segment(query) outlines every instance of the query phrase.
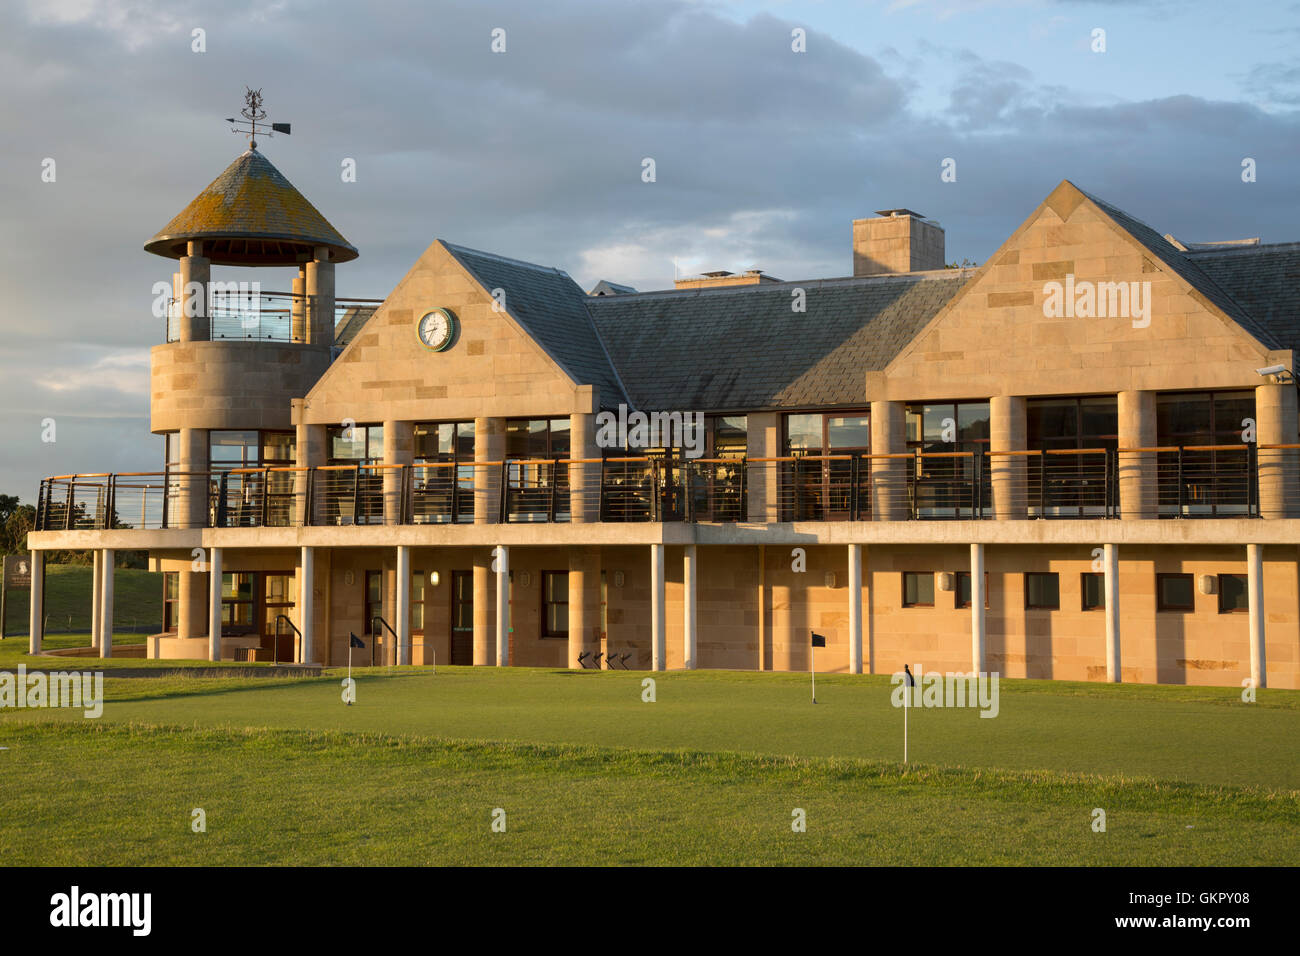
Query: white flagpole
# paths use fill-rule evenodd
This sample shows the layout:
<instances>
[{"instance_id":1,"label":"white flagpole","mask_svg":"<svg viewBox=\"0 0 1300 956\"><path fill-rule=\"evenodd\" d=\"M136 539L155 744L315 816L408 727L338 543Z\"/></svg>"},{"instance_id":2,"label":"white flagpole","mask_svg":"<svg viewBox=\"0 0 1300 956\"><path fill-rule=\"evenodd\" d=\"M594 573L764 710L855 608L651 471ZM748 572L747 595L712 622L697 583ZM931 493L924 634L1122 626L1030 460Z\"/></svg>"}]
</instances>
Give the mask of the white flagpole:
<instances>
[{"instance_id":1,"label":"white flagpole","mask_svg":"<svg viewBox=\"0 0 1300 956\"><path fill-rule=\"evenodd\" d=\"M815 693L815 644L810 643L810 670L812 682L812 703L816 704Z\"/></svg>"},{"instance_id":2,"label":"white flagpole","mask_svg":"<svg viewBox=\"0 0 1300 956\"><path fill-rule=\"evenodd\" d=\"M906 671L904 683L905 694L904 698L905 702L904 739L904 762L906 765L908 758L908 711L910 708L911 687L907 686Z\"/></svg>"}]
</instances>

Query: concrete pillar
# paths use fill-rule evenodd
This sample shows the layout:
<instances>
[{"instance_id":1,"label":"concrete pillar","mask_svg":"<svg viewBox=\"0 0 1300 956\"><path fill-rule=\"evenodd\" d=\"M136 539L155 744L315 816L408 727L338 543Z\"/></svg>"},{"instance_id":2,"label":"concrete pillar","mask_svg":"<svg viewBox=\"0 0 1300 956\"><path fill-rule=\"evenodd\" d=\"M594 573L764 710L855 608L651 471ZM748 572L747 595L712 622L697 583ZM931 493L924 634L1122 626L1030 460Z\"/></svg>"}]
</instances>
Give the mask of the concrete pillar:
<instances>
[{"instance_id":1,"label":"concrete pillar","mask_svg":"<svg viewBox=\"0 0 1300 956\"><path fill-rule=\"evenodd\" d=\"M569 497L569 509L572 523L599 521L600 483L601 468L598 463L579 464L583 461L602 458L602 450L596 443L596 417L594 407L591 412L574 413L570 415L570 458L573 463L568 467ZM595 386L581 386L579 390L588 389L594 397L598 391Z\"/></svg>"},{"instance_id":2,"label":"concrete pillar","mask_svg":"<svg viewBox=\"0 0 1300 956\"><path fill-rule=\"evenodd\" d=\"M1263 447L1270 445L1294 445L1300 442L1300 415L1297 408L1297 388L1293 383L1277 384L1270 383L1256 387L1256 428L1258 459L1260 516L1266 518L1291 518L1300 516L1297 500L1300 496L1300 451L1294 448L1284 449Z\"/></svg>"},{"instance_id":3,"label":"concrete pillar","mask_svg":"<svg viewBox=\"0 0 1300 956\"><path fill-rule=\"evenodd\" d=\"M901 459L874 459L870 460L871 520L905 520L908 516L907 461ZM871 405L870 419L872 455L904 454L906 450L906 403L894 401L873 401Z\"/></svg>"},{"instance_id":4,"label":"concrete pillar","mask_svg":"<svg viewBox=\"0 0 1300 956\"><path fill-rule=\"evenodd\" d=\"M97 649L101 646L102 606L103 586L103 574L102 569L103 553L102 549L94 549L92 553L92 590L90 632L90 647Z\"/></svg>"},{"instance_id":5,"label":"concrete pillar","mask_svg":"<svg viewBox=\"0 0 1300 956\"><path fill-rule=\"evenodd\" d=\"M396 549L396 621L398 660L398 665L409 665L411 661L411 591L410 546L398 545Z\"/></svg>"},{"instance_id":6,"label":"concrete pillar","mask_svg":"<svg viewBox=\"0 0 1300 956\"><path fill-rule=\"evenodd\" d=\"M984 544L972 543L970 547L970 587L972 630L972 670L978 674L986 671L987 622L985 587L985 563Z\"/></svg>"},{"instance_id":7,"label":"concrete pillar","mask_svg":"<svg viewBox=\"0 0 1300 956\"><path fill-rule=\"evenodd\" d=\"M102 575L101 596L99 604L100 622L100 658L112 658L112 646L114 611L114 571L115 553L113 549L103 549L100 567L100 571Z\"/></svg>"},{"instance_id":8,"label":"concrete pillar","mask_svg":"<svg viewBox=\"0 0 1300 956\"><path fill-rule=\"evenodd\" d=\"M1157 446L1156 393L1148 391L1120 391L1117 397L1118 427L1118 475L1121 518L1158 518L1157 470L1157 455L1150 452L1125 452L1125 449L1151 448Z\"/></svg>"},{"instance_id":9,"label":"concrete pillar","mask_svg":"<svg viewBox=\"0 0 1300 956\"><path fill-rule=\"evenodd\" d=\"M178 474L174 481L176 492L174 497L169 503L168 526L172 528L203 528L208 526L210 514L209 489L209 432L205 429L179 429L177 436L179 454L177 468Z\"/></svg>"},{"instance_id":10,"label":"concrete pillar","mask_svg":"<svg viewBox=\"0 0 1300 956\"><path fill-rule=\"evenodd\" d=\"M579 669L582 665L578 657L586 651L591 656L600 651L600 554L598 549L589 547L569 547L568 552L568 668Z\"/></svg>"},{"instance_id":11,"label":"concrete pillar","mask_svg":"<svg viewBox=\"0 0 1300 956\"><path fill-rule=\"evenodd\" d=\"M314 250L314 259L306 264L304 272L306 293L308 298L309 324L308 332L310 344L332 346L334 341L335 276L334 263L330 260L328 247L320 246Z\"/></svg>"},{"instance_id":12,"label":"concrete pillar","mask_svg":"<svg viewBox=\"0 0 1300 956\"><path fill-rule=\"evenodd\" d=\"M1257 544L1248 544L1247 549L1248 604L1251 678L1256 689L1266 687L1265 614L1262 580L1262 546Z\"/></svg>"},{"instance_id":13,"label":"concrete pillar","mask_svg":"<svg viewBox=\"0 0 1300 956\"><path fill-rule=\"evenodd\" d=\"M1106 666L1107 682L1120 682L1122 678L1121 663L1121 632L1120 599L1118 581L1118 546L1106 543L1103 548L1103 584L1106 624Z\"/></svg>"},{"instance_id":14,"label":"concrete pillar","mask_svg":"<svg viewBox=\"0 0 1300 956\"><path fill-rule=\"evenodd\" d=\"M510 617L509 598L510 594L509 565L509 549L505 546L499 546L497 550L496 599L496 651L495 662L497 666L507 666L509 662L509 639Z\"/></svg>"},{"instance_id":15,"label":"concrete pillar","mask_svg":"<svg viewBox=\"0 0 1300 956\"><path fill-rule=\"evenodd\" d=\"M299 264L297 276L292 280L291 323L292 341L299 343L305 343L309 340L310 332L308 321L308 311L306 301L306 264Z\"/></svg>"},{"instance_id":16,"label":"concrete pillar","mask_svg":"<svg viewBox=\"0 0 1300 956\"><path fill-rule=\"evenodd\" d=\"M31 587L29 603L29 653L33 655L41 654L44 630L44 560L42 551L29 551L31 572Z\"/></svg>"},{"instance_id":17,"label":"concrete pillar","mask_svg":"<svg viewBox=\"0 0 1300 956\"><path fill-rule=\"evenodd\" d=\"M862 580L862 545L851 543L848 547L849 636L849 672L855 674L861 674L863 670Z\"/></svg>"},{"instance_id":18,"label":"concrete pillar","mask_svg":"<svg viewBox=\"0 0 1300 956\"><path fill-rule=\"evenodd\" d=\"M384 464L407 466L399 468L385 468L383 474L384 520L385 525L397 525L402 523L404 515L404 490L410 466L413 461L413 422L407 421L388 420L383 423L383 444Z\"/></svg>"},{"instance_id":19,"label":"concrete pillar","mask_svg":"<svg viewBox=\"0 0 1300 956\"><path fill-rule=\"evenodd\" d=\"M475 418L475 433L474 458L476 465L474 472L475 524L498 523L500 512L500 481L501 469L499 464L487 465L488 462L500 463L505 458L505 418Z\"/></svg>"},{"instance_id":20,"label":"concrete pillar","mask_svg":"<svg viewBox=\"0 0 1300 956\"><path fill-rule=\"evenodd\" d=\"M781 439L780 416L776 413L759 413L747 415L747 436L746 455L748 459L746 479L748 506L747 521L758 523L770 523L780 520L778 485L779 463L768 461L755 461L751 459L775 458L781 455Z\"/></svg>"},{"instance_id":21,"label":"concrete pillar","mask_svg":"<svg viewBox=\"0 0 1300 956\"><path fill-rule=\"evenodd\" d=\"M208 635L209 643L209 661L221 661L222 603L222 548L211 548L208 555L209 579Z\"/></svg>"},{"instance_id":22,"label":"concrete pillar","mask_svg":"<svg viewBox=\"0 0 1300 956\"><path fill-rule=\"evenodd\" d=\"M327 463L328 457L326 425L296 424L296 467L301 468L313 468ZM308 471L295 472L294 524L299 527L316 523L322 510L319 506L321 496L318 483L310 513L308 509L308 493L311 479ZM293 403L298 404L303 400L295 399ZM301 414L300 407L297 412Z\"/></svg>"},{"instance_id":23,"label":"concrete pillar","mask_svg":"<svg viewBox=\"0 0 1300 956\"><path fill-rule=\"evenodd\" d=\"M493 609L491 574L492 563L489 549L478 548L474 550L473 569L473 665L478 666L488 666L494 661L494 655L492 631Z\"/></svg>"},{"instance_id":24,"label":"concrete pillar","mask_svg":"<svg viewBox=\"0 0 1300 956\"><path fill-rule=\"evenodd\" d=\"M697 545L686 545L684 549L683 566L684 599L683 603L684 665L685 669L696 669L697 662Z\"/></svg>"},{"instance_id":25,"label":"concrete pillar","mask_svg":"<svg viewBox=\"0 0 1300 956\"><path fill-rule=\"evenodd\" d=\"M179 259L181 294L178 313L179 341L183 342L196 341L206 341L211 338L210 323L208 315L208 291L210 279L210 260L204 257L202 241L194 240L187 243L187 254Z\"/></svg>"},{"instance_id":26,"label":"concrete pillar","mask_svg":"<svg viewBox=\"0 0 1300 956\"><path fill-rule=\"evenodd\" d=\"M652 544L650 548L651 578L652 665L653 670L661 671L666 669L666 623L665 610L666 600L664 544Z\"/></svg>"},{"instance_id":27,"label":"concrete pillar","mask_svg":"<svg viewBox=\"0 0 1300 956\"><path fill-rule=\"evenodd\" d=\"M314 599L315 555L313 547L302 547L298 575L298 626L301 632L301 652L300 663L311 663L315 657L314 622Z\"/></svg>"},{"instance_id":28,"label":"concrete pillar","mask_svg":"<svg viewBox=\"0 0 1300 956\"><path fill-rule=\"evenodd\" d=\"M995 396L990 399L990 453L989 462L994 515L999 520L1026 518L1029 496L1027 460L1025 455L999 456L994 452L1023 451L1027 448L1027 411L1025 398L1018 396Z\"/></svg>"}]
</instances>

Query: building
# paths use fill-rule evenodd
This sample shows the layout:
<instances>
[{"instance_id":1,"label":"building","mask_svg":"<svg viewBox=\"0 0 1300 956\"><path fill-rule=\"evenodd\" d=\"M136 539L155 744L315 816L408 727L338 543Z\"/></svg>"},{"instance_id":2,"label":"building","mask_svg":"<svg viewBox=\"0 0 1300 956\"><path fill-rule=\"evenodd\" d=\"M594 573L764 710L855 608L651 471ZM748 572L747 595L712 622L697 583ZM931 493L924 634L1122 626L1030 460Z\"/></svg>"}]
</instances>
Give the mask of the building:
<instances>
[{"instance_id":1,"label":"building","mask_svg":"<svg viewBox=\"0 0 1300 956\"><path fill-rule=\"evenodd\" d=\"M1294 361L1300 342L1300 243L1182 243L1063 180L978 269L946 269L940 225L901 207L853 223L853 276L788 283L757 274L710 276L674 290L639 292L607 282L585 295L565 272L435 240L382 302L337 300L334 268L358 253L261 155L250 149L145 247L179 263L166 341L152 350L152 431L166 437L166 459L135 475L54 477L43 482L31 550L38 583L45 549L96 548L96 646L111 654L112 549L146 549L167 580L166 622L144 651L151 657L516 665L572 667L807 669L812 630L828 638L817 670L880 673L918 662L928 670L995 671L1010 677L1300 687L1300 453ZM215 287L214 267L298 269L288 293L251 295ZM39 585L32 604L32 645L41 646ZM637 431L642 414L674 435ZM633 426L615 442L611 421Z\"/></svg>"}]
</instances>

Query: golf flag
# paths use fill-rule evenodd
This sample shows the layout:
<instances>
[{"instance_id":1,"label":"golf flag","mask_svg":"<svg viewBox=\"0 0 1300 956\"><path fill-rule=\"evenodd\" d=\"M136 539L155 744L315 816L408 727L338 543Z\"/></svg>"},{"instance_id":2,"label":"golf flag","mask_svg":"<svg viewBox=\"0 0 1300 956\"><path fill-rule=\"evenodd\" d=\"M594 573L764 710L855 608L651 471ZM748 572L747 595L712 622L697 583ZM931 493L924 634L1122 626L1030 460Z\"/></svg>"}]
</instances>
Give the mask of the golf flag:
<instances>
[{"instance_id":1,"label":"golf flag","mask_svg":"<svg viewBox=\"0 0 1300 956\"><path fill-rule=\"evenodd\" d=\"M825 636L814 633L812 635L812 647L826 647L826 640Z\"/></svg>"},{"instance_id":2,"label":"golf flag","mask_svg":"<svg viewBox=\"0 0 1300 956\"><path fill-rule=\"evenodd\" d=\"M354 633L350 632L350 647L357 649L365 649L365 645Z\"/></svg>"},{"instance_id":3,"label":"golf flag","mask_svg":"<svg viewBox=\"0 0 1300 956\"><path fill-rule=\"evenodd\" d=\"M812 703L816 704L815 691L815 647L826 647L826 640L825 636L810 632L811 636L810 663L810 673L812 685Z\"/></svg>"}]
</instances>

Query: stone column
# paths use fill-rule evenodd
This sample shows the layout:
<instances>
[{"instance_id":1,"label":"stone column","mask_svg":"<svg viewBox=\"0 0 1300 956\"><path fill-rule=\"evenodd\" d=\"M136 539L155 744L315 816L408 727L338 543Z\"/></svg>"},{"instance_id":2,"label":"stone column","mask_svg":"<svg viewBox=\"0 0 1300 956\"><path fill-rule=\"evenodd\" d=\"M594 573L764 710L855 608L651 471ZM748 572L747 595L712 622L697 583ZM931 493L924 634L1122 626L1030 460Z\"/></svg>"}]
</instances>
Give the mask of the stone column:
<instances>
[{"instance_id":1,"label":"stone column","mask_svg":"<svg viewBox=\"0 0 1300 956\"><path fill-rule=\"evenodd\" d=\"M115 553L113 549L103 549L100 565L100 572L102 576L99 610L101 616L99 622L100 642L99 646L101 658L111 658L114 614L114 571Z\"/></svg>"},{"instance_id":2,"label":"stone column","mask_svg":"<svg viewBox=\"0 0 1300 956\"><path fill-rule=\"evenodd\" d=\"M683 585L684 665L685 669L695 669L697 665L697 545L685 545L683 561Z\"/></svg>"},{"instance_id":3,"label":"stone column","mask_svg":"<svg viewBox=\"0 0 1300 956\"><path fill-rule=\"evenodd\" d=\"M410 546L400 545L396 549L396 603L397 661L398 665L409 665L411 661L411 591Z\"/></svg>"},{"instance_id":4,"label":"stone column","mask_svg":"<svg viewBox=\"0 0 1300 956\"><path fill-rule=\"evenodd\" d=\"M310 334L306 296L307 292L306 263L298 265L298 275L292 280L291 321L292 341L300 343L308 342Z\"/></svg>"},{"instance_id":5,"label":"stone column","mask_svg":"<svg viewBox=\"0 0 1300 956\"><path fill-rule=\"evenodd\" d=\"M1118 583L1118 549L1116 545L1106 544L1103 549L1103 562L1104 578L1103 583L1106 624L1106 666L1107 682L1118 682L1122 681L1121 660L1121 632L1120 599Z\"/></svg>"},{"instance_id":6,"label":"stone column","mask_svg":"<svg viewBox=\"0 0 1300 956\"><path fill-rule=\"evenodd\" d=\"M569 547L568 552L568 668L577 669L583 667L578 657L585 652L594 654L600 650L600 557L597 549L588 547Z\"/></svg>"},{"instance_id":7,"label":"stone column","mask_svg":"<svg viewBox=\"0 0 1300 956\"><path fill-rule=\"evenodd\" d=\"M31 573L31 586L29 604L29 654L34 655L41 654L44 630L44 562L43 551L32 550L29 554Z\"/></svg>"},{"instance_id":8,"label":"stone column","mask_svg":"<svg viewBox=\"0 0 1300 956\"><path fill-rule=\"evenodd\" d=\"M326 464L328 458L326 425L296 424L296 467L301 468L313 468ZM309 503L308 497L312 479L308 471L295 472L294 524L300 527L320 522L321 510L318 505L321 497L319 487L313 496L315 500Z\"/></svg>"},{"instance_id":9,"label":"stone column","mask_svg":"<svg viewBox=\"0 0 1300 956\"><path fill-rule=\"evenodd\" d=\"M209 524L209 432L205 429L180 429L177 436L179 451L177 468L180 475L170 482L176 489L175 497L169 502L168 526L174 528L203 528ZM177 638L198 638L207 633L204 573L181 569L178 573Z\"/></svg>"},{"instance_id":10,"label":"stone column","mask_svg":"<svg viewBox=\"0 0 1300 956\"><path fill-rule=\"evenodd\" d=\"M901 459L873 459L869 461L871 498L871 520L905 520L908 516L909 507L907 483L907 462ZM872 456L906 453L906 403L894 401L873 401L871 405L870 419Z\"/></svg>"},{"instance_id":11,"label":"stone column","mask_svg":"<svg viewBox=\"0 0 1300 956\"><path fill-rule=\"evenodd\" d=\"M509 665L509 639L510 617L509 598L510 594L509 563L509 549L505 546L498 546L497 552L496 595L496 647L495 662L497 666L503 667Z\"/></svg>"},{"instance_id":12,"label":"stone column","mask_svg":"<svg viewBox=\"0 0 1300 956\"><path fill-rule=\"evenodd\" d=\"M181 290L178 321L179 340L183 342L211 340L210 320L208 313L208 291L210 279L210 260L203 257L203 241L195 240L187 243L187 254L179 259Z\"/></svg>"},{"instance_id":13,"label":"stone column","mask_svg":"<svg viewBox=\"0 0 1300 956\"><path fill-rule=\"evenodd\" d=\"M90 630L90 643L92 648L98 649L101 645L102 605L103 589L103 574L102 569L103 549L94 549L92 553L92 590Z\"/></svg>"},{"instance_id":14,"label":"stone column","mask_svg":"<svg viewBox=\"0 0 1300 956\"><path fill-rule=\"evenodd\" d=\"M1157 455L1150 452L1125 452L1125 449L1152 448L1157 444L1157 429L1154 391L1120 391L1117 396L1119 457L1118 470L1120 513L1122 518L1144 519L1158 517L1157 472Z\"/></svg>"},{"instance_id":15,"label":"stone column","mask_svg":"<svg viewBox=\"0 0 1300 956\"><path fill-rule=\"evenodd\" d=\"M499 465L484 465L488 462L501 462L505 456L505 418L475 418L475 433L474 458L476 465L474 470L475 524L498 523L500 514L500 481L501 469Z\"/></svg>"},{"instance_id":16,"label":"stone column","mask_svg":"<svg viewBox=\"0 0 1300 956\"><path fill-rule=\"evenodd\" d=\"M222 548L211 548L208 555L209 577L209 600L208 617L209 661L221 661L222 603Z\"/></svg>"},{"instance_id":17,"label":"stone column","mask_svg":"<svg viewBox=\"0 0 1300 956\"><path fill-rule=\"evenodd\" d=\"M383 473L384 521L385 525L397 525L403 522L404 490L413 458L413 422L408 421L386 420L383 424L383 452L385 465L401 465L407 467L395 468L384 468Z\"/></svg>"},{"instance_id":18,"label":"stone column","mask_svg":"<svg viewBox=\"0 0 1300 956\"><path fill-rule=\"evenodd\" d=\"M666 670L666 626L665 609L666 601L664 544L651 544L650 549L651 581L652 665L654 671Z\"/></svg>"},{"instance_id":19,"label":"stone column","mask_svg":"<svg viewBox=\"0 0 1300 956\"><path fill-rule=\"evenodd\" d=\"M852 543L848 548L849 647L849 673L861 674L863 669L862 581L862 545Z\"/></svg>"},{"instance_id":20,"label":"stone column","mask_svg":"<svg viewBox=\"0 0 1300 956\"><path fill-rule=\"evenodd\" d=\"M970 545L970 585L972 632L972 669L977 674L985 672L986 666L987 623L985 589L985 563L984 544L974 543Z\"/></svg>"},{"instance_id":21,"label":"stone column","mask_svg":"<svg viewBox=\"0 0 1300 956\"><path fill-rule=\"evenodd\" d=\"M298 577L298 625L301 632L301 654L300 663L312 663L315 654L314 627L314 594L315 560L314 548L305 546L300 549L301 553Z\"/></svg>"},{"instance_id":22,"label":"stone column","mask_svg":"<svg viewBox=\"0 0 1300 956\"><path fill-rule=\"evenodd\" d=\"M334 263L329 260L329 248L319 245L314 252L314 259L306 264L304 272L306 292L308 299L309 321L308 335L310 344L332 346L334 341L335 277Z\"/></svg>"},{"instance_id":23,"label":"stone column","mask_svg":"<svg viewBox=\"0 0 1300 956\"><path fill-rule=\"evenodd\" d=\"M599 520L600 487L600 464L571 464L568 470L570 513L572 522L577 523ZM596 445L596 415L594 410L590 412L574 413L570 415L570 458L573 462L602 458L602 450ZM595 395L597 390L594 386L583 386Z\"/></svg>"},{"instance_id":24,"label":"stone column","mask_svg":"<svg viewBox=\"0 0 1300 956\"><path fill-rule=\"evenodd\" d=\"M757 523L770 523L780 520L778 489L779 464L774 462L749 462L747 466L746 482L747 486L748 510L747 521ZM780 439L780 416L776 413L759 413L747 415L747 437L746 454L748 459L777 457L781 454Z\"/></svg>"},{"instance_id":25,"label":"stone column","mask_svg":"<svg viewBox=\"0 0 1300 956\"><path fill-rule=\"evenodd\" d=\"M1267 686L1265 645L1266 636L1264 599L1262 581L1262 546L1257 544L1248 544L1247 549L1247 577L1251 680L1255 688L1263 688Z\"/></svg>"},{"instance_id":26,"label":"stone column","mask_svg":"<svg viewBox=\"0 0 1300 956\"><path fill-rule=\"evenodd\" d=\"M1019 396L996 396L990 399L990 454L989 461L994 517L1001 520L1026 518L1029 495L1027 459L1025 455L999 456L992 454L1001 451L1024 451L1027 446L1026 399Z\"/></svg>"},{"instance_id":27,"label":"stone column","mask_svg":"<svg viewBox=\"0 0 1300 956\"><path fill-rule=\"evenodd\" d=\"M1300 496L1300 452L1296 449L1269 449L1266 445L1294 445L1300 442L1296 387L1293 383L1271 384L1256 387L1256 429L1259 478L1258 482L1260 516L1266 518L1291 518L1300 516L1297 500Z\"/></svg>"},{"instance_id":28,"label":"stone column","mask_svg":"<svg viewBox=\"0 0 1300 956\"><path fill-rule=\"evenodd\" d=\"M492 664L494 657L494 651L492 631L493 607L491 578L492 564L490 550L485 548L475 548L473 552L473 665L478 666L486 666Z\"/></svg>"}]
</instances>

